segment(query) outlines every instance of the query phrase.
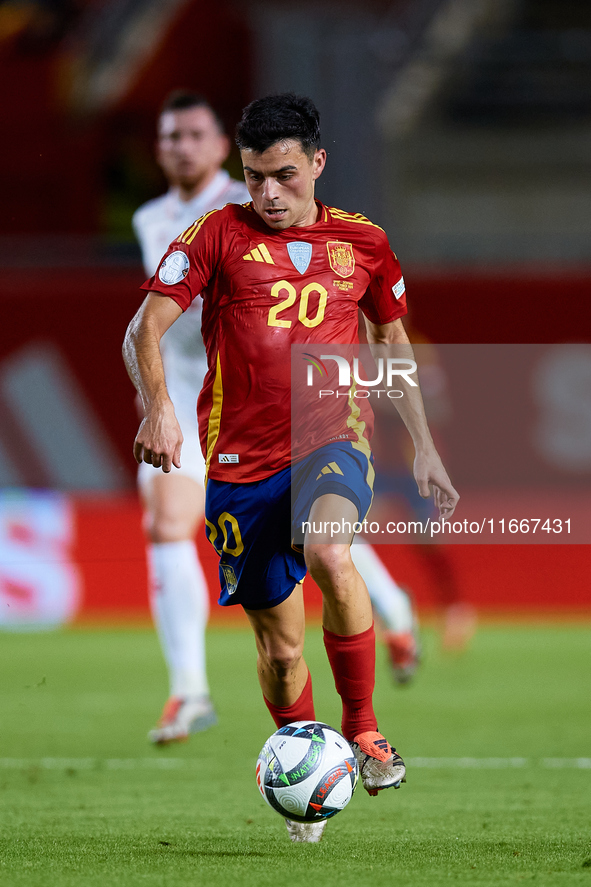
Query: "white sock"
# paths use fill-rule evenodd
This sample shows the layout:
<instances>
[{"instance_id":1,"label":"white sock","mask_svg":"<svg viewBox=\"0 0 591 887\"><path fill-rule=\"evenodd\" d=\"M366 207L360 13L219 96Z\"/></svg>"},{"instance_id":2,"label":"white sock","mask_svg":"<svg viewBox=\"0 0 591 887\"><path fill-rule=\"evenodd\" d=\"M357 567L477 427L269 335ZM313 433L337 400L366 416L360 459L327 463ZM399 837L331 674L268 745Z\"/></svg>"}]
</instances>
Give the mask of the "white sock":
<instances>
[{"instance_id":1,"label":"white sock","mask_svg":"<svg viewBox=\"0 0 591 887\"><path fill-rule=\"evenodd\" d=\"M409 597L397 584L370 544L356 542L351 547L351 553L352 559L357 569L366 583L372 604L385 630L398 633L411 631L413 627L413 616L411 603Z\"/></svg>"},{"instance_id":2,"label":"white sock","mask_svg":"<svg viewBox=\"0 0 591 887\"><path fill-rule=\"evenodd\" d=\"M183 697L209 695L205 659L205 631L209 610L209 600L206 581L198 556L195 543L189 540L175 542L150 544L147 548L150 583L150 600L154 619L169 672L171 695Z\"/></svg>"}]
</instances>

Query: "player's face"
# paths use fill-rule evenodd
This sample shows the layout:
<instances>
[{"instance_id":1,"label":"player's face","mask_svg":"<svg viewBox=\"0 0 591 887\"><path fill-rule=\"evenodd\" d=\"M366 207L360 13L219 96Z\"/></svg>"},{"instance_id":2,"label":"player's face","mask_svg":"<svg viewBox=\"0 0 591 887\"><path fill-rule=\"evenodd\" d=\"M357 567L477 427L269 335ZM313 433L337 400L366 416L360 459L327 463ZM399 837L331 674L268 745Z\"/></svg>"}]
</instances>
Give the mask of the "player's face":
<instances>
[{"instance_id":1,"label":"player's face","mask_svg":"<svg viewBox=\"0 0 591 887\"><path fill-rule=\"evenodd\" d=\"M188 190L207 182L217 172L229 153L229 140L221 131L211 111L205 107L196 107L181 110L165 112L160 116L157 146L157 158L169 183Z\"/></svg>"},{"instance_id":2,"label":"player's face","mask_svg":"<svg viewBox=\"0 0 591 887\"><path fill-rule=\"evenodd\" d=\"M314 199L315 182L322 172L326 159L325 150L318 150L311 159L303 152L300 141L288 140L276 143L261 153L246 149L241 151L246 183L256 212L272 229L281 230L292 226L301 227L315 224L317 217L317 209Z\"/></svg>"}]
</instances>

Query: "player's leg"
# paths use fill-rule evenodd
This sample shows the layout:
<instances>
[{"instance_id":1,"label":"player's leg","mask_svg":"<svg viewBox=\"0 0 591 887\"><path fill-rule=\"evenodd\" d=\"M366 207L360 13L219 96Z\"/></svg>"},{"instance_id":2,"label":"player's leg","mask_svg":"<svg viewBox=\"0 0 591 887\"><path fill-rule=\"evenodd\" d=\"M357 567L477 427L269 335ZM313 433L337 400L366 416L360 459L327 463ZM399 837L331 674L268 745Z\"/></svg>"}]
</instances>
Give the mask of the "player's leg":
<instances>
[{"instance_id":1,"label":"player's leg","mask_svg":"<svg viewBox=\"0 0 591 887\"><path fill-rule=\"evenodd\" d=\"M377 722L373 708L372 697L375 679L375 639L371 602L364 582L352 560L350 546L353 534L346 533L334 543L329 537L309 529L304 540L304 554L308 571L323 593L323 611L322 616L325 644L333 672L336 686L343 703L342 733L351 741L358 733L377 730ZM333 493L318 497L312 504L309 516L310 526L320 528L342 519L347 524L354 524L358 519L357 507L351 501Z\"/></svg>"},{"instance_id":2,"label":"player's leg","mask_svg":"<svg viewBox=\"0 0 591 887\"><path fill-rule=\"evenodd\" d=\"M355 523L359 520L357 506L350 500L330 492L317 498L312 505L309 519L312 530L305 535L304 550L308 569L322 591L324 640L337 691L341 697L343 709L342 732L351 743L359 763L363 787L372 795L383 789L391 787L398 788L405 779L405 767L401 758L378 730L372 698L375 681L375 639L370 598L363 580L353 564L350 551L350 541L340 537L335 543L324 540L314 533L313 528L341 522L342 526Z\"/></svg>"},{"instance_id":3,"label":"player's leg","mask_svg":"<svg viewBox=\"0 0 591 887\"><path fill-rule=\"evenodd\" d=\"M233 484L209 480L207 489L206 518L209 539L220 557L220 578L221 590L219 602L222 606L242 605L253 628L257 649L257 671L265 703L277 727L298 720L315 720L311 678L303 657L305 619L301 581L305 574L303 556L292 550L290 543L290 473L288 469L262 481L251 484ZM298 823L285 819L291 841L317 843L327 823Z\"/></svg>"},{"instance_id":4,"label":"player's leg","mask_svg":"<svg viewBox=\"0 0 591 887\"><path fill-rule=\"evenodd\" d=\"M361 454L345 444L319 450L296 479L296 493L294 505L294 521L296 528L302 512L301 501L307 499L310 503L304 537L304 553L308 569L322 591L324 640L336 687L343 705L342 732L352 745L359 763L363 786L371 795L390 787L398 788L406 776L404 762L377 728L372 698L375 681L375 639L371 602L364 582L352 561L350 548L355 525L364 518L371 501L371 481L373 474L369 453ZM332 477L321 469L328 456L328 466L336 466Z\"/></svg>"},{"instance_id":5,"label":"player's leg","mask_svg":"<svg viewBox=\"0 0 591 887\"><path fill-rule=\"evenodd\" d=\"M468 601L459 585L450 554L446 546L433 543L426 543L418 546L423 563L429 572L432 584L436 591L439 605L442 611L442 647L447 651L461 652L467 648L477 628L477 613L472 604Z\"/></svg>"},{"instance_id":6,"label":"player's leg","mask_svg":"<svg viewBox=\"0 0 591 887\"><path fill-rule=\"evenodd\" d=\"M306 573L303 555L292 550L290 542L290 470L286 470L254 483L229 483L210 479L207 486L206 509L206 526L209 540L220 557L220 591L219 603L223 606L242 605L254 630L258 654L258 676L266 703L278 725L294 719L290 710L302 696L302 707L298 709L303 718L313 717L313 708L308 670L302 658L305 624L303 597L301 583Z\"/></svg>"},{"instance_id":7,"label":"player's leg","mask_svg":"<svg viewBox=\"0 0 591 887\"><path fill-rule=\"evenodd\" d=\"M375 548L368 544L357 541L351 547L351 555L356 568L365 581L373 608L379 619L383 630L383 640L387 647L390 664L395 680L399 683L407 683L415 672L418 662L419 651L417 635L417 622L409 595L396 583L379 557Z\"/></svg>"},{"instance_id":8,"label":"player's leg","mask_svg":"<svg viewBox=\"0 0 591 887\"><path fill-rule=\"evenodd\" d=\"M152 741L162 743L186 738L190 733L205 729L215 723L215 714L210 700L205 661L205 631L209 609L207 585L194 540L197 528L203 518L204 492L202 485L188 474L165 474L147 465L140 478L140 487L145 510L144 520L147 539L151 607L169 672L170 695L158 727L149 734Z\"/></svg>"},{"instance_id":9,"label":"player's leg","mask_svg":"<svg viewBox=\"0 0 591 887\"><path fill-rule=\"evenodd\" d=\"M262 610L245 610L254 631L258 653L257 670L260 684L265 702L277 728L296 721L315 721L311 677L303 657L305 625L302 585L298 583L291 595L276 607ZM311 823L301 823L285 818L286 826L291 842L318 843L321 839L328 820Z\"/></svg>"},{"instance_id":10,"label":"player's leg","mask_svg":"<svg viewBox=\"0 0 591 887\"><path fill-rule=\"evenodd\" d=\"M391 787L398 788L405 777L405 767L401 758L378 730L372 699L375 680L375 639L370 598L366 587L351 558L350 545L344 538L334 543L319 539L313 531L306 534L304 549L308 569L323 593L323 618L324 640L337 691L341 697L343 709L342 732L351 743L359 763L364 788L372 795L383 789ZM310 513L310 523L312 528L330 523L354 524L358 519L357 507L348 499L329 493L318 498L313 502Z\"/></svg>"},{"instance_id":11,"label":"player's leg","mask_svg":"<svg viewBox=\"0 0 591 887\"><path fill-rule=\"evenodd\" d=\"M371 603L365 583L353 563L350 548L358 521L364 518L372 499L373 469L369 449L355 447L351 442L343 441L319 449L296 465L292 472L292 515L294 536L298 544L302 544L307 568L322 591L324 639L337 690L343 702L342 732L349 741L360 733L376 730L377 724L372 702L375 674L375 638Z\"/></svg>"},{"instance_id":12,"label":"player's leg","mask_svg":"<svg viewBox=\"0 0 591 887\"><path fill-rule=\"evenodd\" d=\"M351 547L351 555L353 562L365 581L373 608L383 624L389 630L395 632L407 632L412 630L413 622L413 614L410 598L396 582L380 558L375 547L357 540Z\"/></svg>"},{"instance_id":13,"label":"player's leg","mask_svg":"<svg viewBox=\"0 0 591 887\"><path fill-rule=\"evenodd\" d=\"M315 720L315 715L312 694L311 678L303 656L305 621L302 586L299 582L290 596L275 607L256 610L245 609L254 632L257 649L257 673L265 702L277 727L299 720Z\"/></svg>"},{"instance_id":14,"label":"player's leg","mask_svg":"<svg viewBox=\"0 0 591 887\"><path fill-rule=\"evenodd\" d=\"M415 545L415 551L426 572L441 614L442 647L447 650L459 652L467 647L477 628L477 613L474 607L466 598L465 594L458 581L457 573L447 546L426 539ZM408 476L396 478L395 494L403 496L412 510L413 520L419 521L423 524L438 517L433 501L422 499L418 494L413 480Z\"/></svg>"}]
</instances>

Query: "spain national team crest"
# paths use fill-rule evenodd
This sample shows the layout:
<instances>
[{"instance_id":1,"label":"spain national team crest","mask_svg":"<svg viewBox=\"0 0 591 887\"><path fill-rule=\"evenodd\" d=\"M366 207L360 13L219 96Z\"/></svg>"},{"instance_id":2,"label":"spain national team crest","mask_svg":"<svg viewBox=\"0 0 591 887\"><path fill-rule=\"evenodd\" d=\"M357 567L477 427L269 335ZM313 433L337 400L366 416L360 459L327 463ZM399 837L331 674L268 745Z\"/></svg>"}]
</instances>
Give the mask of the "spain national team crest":
<instances>
[{"instance_id":1,"label":"spain national team crest","mask_svg":"<svg viewBox=\"0 0 591 887\"><path fill-rule=\"evenodd\" d=\"M237 589L238 581L234 570L232 566L220 563L220 568L223 573L228 595L233 595Z\"/></svg>"},{"instance_id":2,"label":"spain national team crest","mask_svg":"<svg viewBox=\"0 0 591 887\"><path fill-rule=\"evenodd\" d=\"M327 248L330 265L335 273L344 278L350 277L354 273L355 265L355 261L352 244L338 241L334 242L327 242Z\"/></svg>"}]
</instances>

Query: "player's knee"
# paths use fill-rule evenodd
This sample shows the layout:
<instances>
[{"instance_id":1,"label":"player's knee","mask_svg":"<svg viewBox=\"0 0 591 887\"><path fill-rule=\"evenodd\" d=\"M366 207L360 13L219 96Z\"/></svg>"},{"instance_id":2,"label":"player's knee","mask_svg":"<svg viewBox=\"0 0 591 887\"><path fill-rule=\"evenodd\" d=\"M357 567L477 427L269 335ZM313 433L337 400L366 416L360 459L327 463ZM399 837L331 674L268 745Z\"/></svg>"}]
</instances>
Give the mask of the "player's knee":
<instances>
[{"instance_id":1,"label":"player's knee","mask_svg":"<svg viewBox=\"0 0 591 887\"><path fill-rule=\"evenodd\" d=\"M281 679L286 677L292 673L297 667L301 659L303 651L302 645L285 642L277 643L268 644L265 649L259 651L265 661L267 666L277 678Z\"/></svg>"},{"instance_id":2,"label":"player's knee","mask_svg":"<svg viewBox=\"0 0 591 887\"><path fill-rule=\"evenodd\" d=\"M194 527L193 522L185 519L181 516L165 512L159 512L155 513L147 513L145 520L145 526L146 534L152 543L158 544L182 541L188 539L192 539L194 534Z\"/></svg>"},{"instance_id":3,"label":"player's knee","mask_svg":"<svg viewBox=\"0 0 591 887\"><path fill-rule=\"evenodd\" d=\"M350 546L345 544L337 544L333 545L325 544L307 544L304 548L304 555L309 573L322 590L329 586L338 586L344 582L354 569L350 553Z\"/></svg>"},{"instance_id":4,"label":"player's knee","mask_svg":"<svg viewBox=\"0 0 591 887\"><path fill-rule=\"evenodd\" d=\"M144 529L149 540L154 543L168 543L193 539L203 511L202 491L195 481L181 476L159 475L151 479L151 483L143 488L144 508Z\"/></svg>"}]
</instances>

